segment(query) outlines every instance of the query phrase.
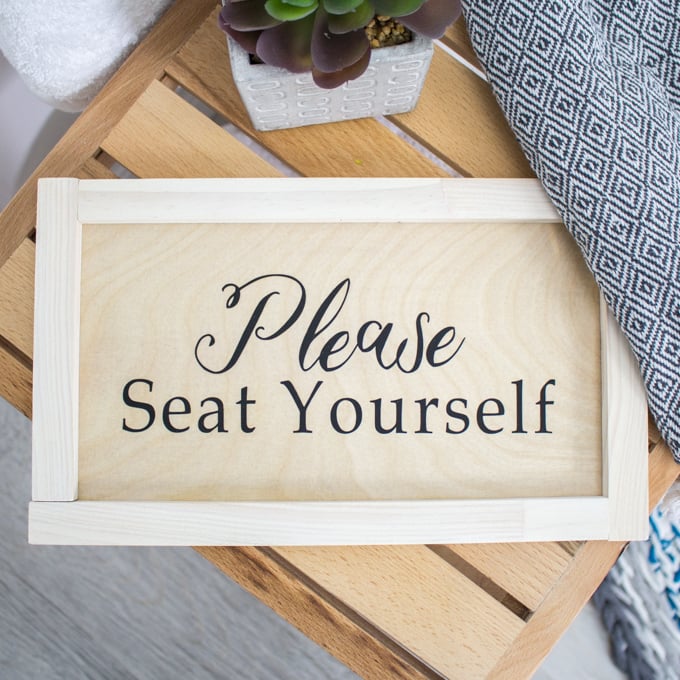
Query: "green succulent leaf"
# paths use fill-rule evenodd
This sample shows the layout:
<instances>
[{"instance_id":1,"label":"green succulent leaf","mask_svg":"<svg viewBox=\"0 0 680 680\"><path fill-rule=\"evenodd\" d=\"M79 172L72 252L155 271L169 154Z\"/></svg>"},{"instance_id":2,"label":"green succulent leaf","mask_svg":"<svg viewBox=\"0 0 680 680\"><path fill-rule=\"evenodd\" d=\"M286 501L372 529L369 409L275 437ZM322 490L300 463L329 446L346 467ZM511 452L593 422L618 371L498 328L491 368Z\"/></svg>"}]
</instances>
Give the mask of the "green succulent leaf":
<instances>
[{"instance_id":1,"label":"green succulent leaf","mask_svg":"<svg viewBox=\"0 0 680 680\"><path fill-rule=\"evenodd\" d=\"M358 6L362 4L362 0L322 0L323 7L329 14L338 15L342 15L355 10Z\"/></svg>"},{"instance_id":2,"label":"green succulent leaf","mask_svg":"<svg viewBox=\"0 0 680 680\"><path fill-rule=\"evenodd\" d=\"M286 0L268 0L265 3L265 9L272 17L280 21L287 22L296 21L308 16L315 12L318 7L318 0L313 0L308 4L304 6L294 4Z\"/></svg>"},{"instance_id":3,"label":"green succulent leaf","mask_svg":"<svg viewBox=\"0 0 680 680\"><path fill-rule=\"evenodd\" d=\"M376 14L387 16L394 18L408 15L416 11L423 5L425 0L374 0Z\"/></svg>"},{"instance_id":4,"label":"green succulent leaf","mask_svg":"<svg viewBox=\"0 0 680 680\"><path fill-rule=\"evenodd\" d=\"M366 26L376 14L371 0L363 0L356 9L346 14L340 15L328 14L328 27L331 32L337 34L343 34Z\"/></svg>"}]
</instances>

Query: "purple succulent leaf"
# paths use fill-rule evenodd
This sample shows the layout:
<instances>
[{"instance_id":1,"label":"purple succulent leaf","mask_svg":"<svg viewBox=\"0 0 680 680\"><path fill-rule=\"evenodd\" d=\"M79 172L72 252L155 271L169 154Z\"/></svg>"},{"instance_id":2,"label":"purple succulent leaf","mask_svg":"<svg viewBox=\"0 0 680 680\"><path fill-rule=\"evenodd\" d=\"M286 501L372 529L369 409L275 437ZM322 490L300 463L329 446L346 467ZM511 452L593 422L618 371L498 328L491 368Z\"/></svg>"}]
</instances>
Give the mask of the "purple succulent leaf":
<instances>
[{"instance_id":1,"label":"purple succulent leaf","mask_svg":"<svg viewBox=\"0 0 680 680\"><path fill-rule=\"evenodd\" d=\"M245 50L250 54L255 55L257 42L262 32L263 31L251 31L243 32L235 30L229 26L226 26L222 29L230 36Z\"/></svg>"},{"instance_id":2,"label":"purple succulent leaf","mask_svg":"<svg viewBox=\"0 0 680 680\"><path fill-rule=\"evenodd\" d=\"M310 51L311 38L314 24L314 15L310 15L297 21L291 22L285 22L268 30L262 32L257 42L256 53L264 63L283 68L296 73L309 71L312 66L312 61Z\"/></svg>"},{"instance_id":3,"label":"purple succulent leaf","mask_svg":"<svg viewBox=\"0 0 680 680\"><path fill-rule=\"evenodd\" d=\"M364 0L357 8L342 15L328 14L328 25L331 32L336 34L340 34L366 27L367 25L375 15L375 11L370 0Z\"/></svg>"},{"instance_id":4,"label":"purple succulent leaf","mask_svg":"<svg viewBox=\"0 0 680 680\"><path fill-rule=\"evenodd\" d=\"M261 30L270 28L278 25L280 21L272 17L266 10L264 0L229 0L224 6L220 12L220 26L231 26L234 30L242 31Z\"/></svg>"},{"instance_id":5,"label":"purple succulent leaf","mask_svg":"<svg viewBox=\"0 0 680 680\"><path fill-rule=\"evenodd\" d=\"M321 8L316 15L311 42L311 53L313 65L316 70L326 73L330 73L347 68L359 61L371 47L363 29L356 30L341 34L332 34L328 26L328 15Z\"/></svg>"},{"instance_id":6,"label":"purple succulent leaf","mask_svg":"<svg viewBox=\"0 0 680 680\"><path fill-rule=\"evenodd\" d=\"M375 7L376 14L394 18L408 15L418 10L425 0L372 0Z\"/></svg>"},{"instance_id":7,"label":"purple succulent leaf","mask_svg":"<svg viewBox=\"0 0 680 680\"><path fill-rule=\"evenodd\" d=\"M322 88L331 89L341 86L346 82L360 77L365 71L369 64L371 51L369 47L358 61L344 69L333 72L323 72L313 68L312 73L313 79L316 85Z\"/></svg>"},{"instance_id":8,"label":"purple succulent leaf","mask_svg":"<svg viewBox=\"0 0 680 680\"><path fill-rule=\"evenodd\" d=\"M418 34L434 39L439 38L443 35L447 27L458 19L461 14L461 5L460 0L426 0L422 7L415 12L399 19L404 26Z\"/></svg>"}]
</instances>

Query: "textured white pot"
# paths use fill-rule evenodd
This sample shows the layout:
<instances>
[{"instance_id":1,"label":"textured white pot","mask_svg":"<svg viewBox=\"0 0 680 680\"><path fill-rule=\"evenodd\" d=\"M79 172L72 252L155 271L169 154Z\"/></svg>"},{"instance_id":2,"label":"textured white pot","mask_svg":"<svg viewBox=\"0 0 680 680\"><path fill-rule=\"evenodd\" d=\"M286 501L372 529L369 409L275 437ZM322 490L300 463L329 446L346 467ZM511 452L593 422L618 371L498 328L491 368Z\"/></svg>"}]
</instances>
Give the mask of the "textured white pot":
<instances>
[{"instance_id":1,"label":"textured white pot","mask_svg":"<svg viewBox=\"0 0 680 680\"><path fill-rule=\"evenodd\" d=\"M233 76L242 99L256 130L272 130L366 117L396 114L412 110L416 105L432 57L433 47L431 40L414 34L413 41L399 45L372 50L369 66L361 77L332 90L320 88L314 84L310 73L294 74L283 69L262 64L251 64L248 53L227 36Z\"/></svg>"}]
</instances>

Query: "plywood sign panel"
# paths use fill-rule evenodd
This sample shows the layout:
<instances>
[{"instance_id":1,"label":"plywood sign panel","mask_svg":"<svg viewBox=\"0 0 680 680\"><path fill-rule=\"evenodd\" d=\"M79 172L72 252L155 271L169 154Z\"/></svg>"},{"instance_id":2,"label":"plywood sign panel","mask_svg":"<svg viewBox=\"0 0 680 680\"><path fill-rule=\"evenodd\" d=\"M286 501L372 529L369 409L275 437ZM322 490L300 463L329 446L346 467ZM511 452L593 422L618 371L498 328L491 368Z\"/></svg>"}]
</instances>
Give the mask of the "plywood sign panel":
<instances>
[{"instance_id":1,"label":"plywood sign panel","mask_svg":"<svg viewBox=\"0 0 680 680\"><path fill-rule=\"evenodd\" d=\"M84 499L169 500L304 500L450 498L591 495L601 492L601 423L592 413L600 410L599 295L574 243L560 224L418 224L417 244L412 224L356 224L342 225L84 225L81 315L90 322L81 326L80 380L79 497Z\"/></svg>"},{"instance_id":2,"label":"plywood sign panel","mask_svg":"<svg viewBox=\"0 0 680 680\"><path fill-rule=\"evenodd\" d=\"M616 501L630 517L616 520L630 539L644 531L646 418L643 393L625 346L612 365L607 346L622 347L578 249L533 181L378 181L361 180L310 180L71 182L48 187L72 195L79 218L65 217L79 245L70 284L41 248L41 224L38 233L38 288L54 287L78 305L61 311L76 318L76 331L62 343L71 350L70 387L78 397L60 416L70 427L61 460L74 460L77 494L41 476L52 442L35 452L31 531L36 542L115 543L333 543L614 538L610 512ZM52 371L37 354L54 321L36 311L36 379ZM622 427L630 428L623 456L631 469L610 459L607 443ZM51 403L36 403L36 428L59 421ZM612 395L607 384L626 379L629 393ZM611 469L617 470L616 494L628 496L629 504L612 497Z\"/></svg>"}]
</instances>

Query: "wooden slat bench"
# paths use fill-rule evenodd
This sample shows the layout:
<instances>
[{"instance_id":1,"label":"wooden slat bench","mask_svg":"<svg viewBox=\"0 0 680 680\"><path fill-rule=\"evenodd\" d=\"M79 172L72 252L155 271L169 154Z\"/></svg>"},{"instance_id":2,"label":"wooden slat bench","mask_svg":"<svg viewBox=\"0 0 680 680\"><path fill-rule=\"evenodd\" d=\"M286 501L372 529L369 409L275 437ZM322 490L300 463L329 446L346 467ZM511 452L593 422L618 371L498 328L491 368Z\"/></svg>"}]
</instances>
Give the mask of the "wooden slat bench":
<instances>
[{"instance_id":1,"label":"wooden slat bench","mask_svg":"<svg viewBox=\"0 0 680 680\"><path fill-rule=\"evenodd\" d=\"M34 244L36 183L40 176L107 178L129 173L141 177L267 177L284 173L308 176L425 176L526 177L532 174L487 85L478 72L462 21L451 28L436 51L420 104L414 112L381 121L371 119L267 133L253 132L231 79L225 41L216 26L215 0L178 0L24 185L0 217L0 394L30 418L31 394ZM607 573L624 545L617 543L573 543L331 548L201 548L198 552L365 678L520 678L530 676ZM655 504L679 473L653 425L650 429L650 502Z\"/></svg>"}]
</instances>

